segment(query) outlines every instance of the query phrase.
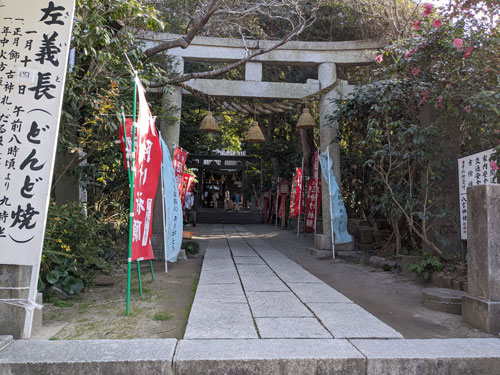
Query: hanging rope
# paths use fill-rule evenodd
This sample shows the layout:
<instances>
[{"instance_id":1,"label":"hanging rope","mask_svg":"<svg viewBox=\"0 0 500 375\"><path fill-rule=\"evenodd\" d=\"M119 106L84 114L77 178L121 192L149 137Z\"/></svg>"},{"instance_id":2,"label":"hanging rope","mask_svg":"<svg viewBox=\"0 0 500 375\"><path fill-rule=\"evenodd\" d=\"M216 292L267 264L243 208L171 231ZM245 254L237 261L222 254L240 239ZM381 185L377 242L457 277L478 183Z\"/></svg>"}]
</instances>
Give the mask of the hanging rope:
<instances>
[{"instance_id":1,"label":"hanging rope","mask_svg":"<svg viewBox=\"0 0 500 375\"><path fill-rule=\"evenodd\" d=\"M336 80L335 82L328 86L319 90L314 93L299 99L291 99L269 103L261 102L253 105L241 99L235 100L230 100L226 97L217 97L211 96L184 83L178 83L178 86L187 91L211 105L217 106L232 112L245 114L248 115L270 115L278 113L283 113L287 111L295 111L298 103L302 104L318 100L322 97L321 96L327 93L337 86L342 81Z\"/></svg>"}]
</instances>

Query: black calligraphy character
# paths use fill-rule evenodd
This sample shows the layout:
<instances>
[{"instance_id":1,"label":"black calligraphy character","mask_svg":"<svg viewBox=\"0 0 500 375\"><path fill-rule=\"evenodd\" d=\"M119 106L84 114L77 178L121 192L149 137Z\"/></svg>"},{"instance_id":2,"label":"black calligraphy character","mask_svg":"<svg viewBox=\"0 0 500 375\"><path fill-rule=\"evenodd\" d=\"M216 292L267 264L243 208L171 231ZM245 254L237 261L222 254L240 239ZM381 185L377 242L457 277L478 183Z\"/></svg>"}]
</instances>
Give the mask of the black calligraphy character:
<instances>
[{"instance_id":1,"label":"black calligraphy character","mask_svg":"<svg viewBox=\"0 0 500 375\"><path fill-rule=\"evenodd\" d=\"M48 92L51 88L52 89L56 88L56 86L50 83L51 72L43 73L38 72L38 78L37 85L34 87L28 89L29 91L33 91L35 92L34 96L36 100L37 100L41 99L44 95L47 99L52 99L55 97Z\"/></svg>"},{"instance_id":2,"label":"black calligraphy character","mask_svg":"<svg viewBox=\"0 0 500 375\"><path fill-rule=\"evenodd\" d=\"M20 132L22 127L22 120L18 119L17 119L13 121L12 120L11 126L11 130L14 132Z\"/></svg>"},{"instance_id":3,"label":"black calligraphy character","mask_svg":"<svg viewBox=\"0 0 500 375\"><path fill-rule=\"evenodd\" d=\"M30 131L28 132L27 137L28 141L31 143L36 144L40 144L40 140L35 139L40 133L40 129L36 121L33 121L31 125Z\"/></svg>"},{"instance_id":4,"label":"black calligraphy character","mask_svg":"<svg viewBox=\"0 0 500 375\"><path fill-rule=\"evenodd\" d=\"M5 229L4 227L0 227L0 238L4 238L6 237L5 233Z\"/></svg>"},{"instance_id":5,"label":"black calligraphy character","mask_svg":"<svg viewBox=\"0 0 500 375\"><path fill-rule=\"evenodd\" d=\"M60 6L54 6L54 2L50 1L47 8L40 9L44 14L42 18L39 21L44 21L44 23L48 25L56 24L63 25L64 25L64 22L57 19L63 15L61 12L56 12L59 11L64 11L65 9L64 7ZM45 21L49 16L52 19Z\"/></svg>"},{"instance_id":6,"label":"black calligraphy character","mask_svg":"<svg viewBox=\"0 0 500 375\"><path fill-rule=\"evenodd\" d=\"M4 47L6 46L4 45L9 43L9 40L4 37L1 41L0 39L0 43L2 44L2 47Z\"/></svg>"},{"instance_id":7,"label":"black calligraphy character","mask_svg":"<svg viewBox=\"0 0 500 375\"><path fill-rule=\"evenodd\" d=\"M21 144L21 143L18 138L16 134L13 134L10 139L9 142L10 143L12 143L14 140L17 144Z\"/></svg>"},{"instance_id":8,"label":"black calligraphy character","mask_svg":"<svg viewBox=\"0 0 500 375\"><path fill-rule=\"evenodd\" d=\"M12 155L15 159L17 156L18 151L19 153L19 146L18 148L15 144L14 146L11 146L8 148L7 155Z\"/></svg>"},{"instance_id":9,"label":"black calligraphy character","mask_svg":"<svg viewBox=\"0 0 500 375\"><path fill-rule=\"evenodd\" d=\"M28 58L29 57L25 55L25 58L22 60L19 61L24 64L24 67L26 67L28 63L32 61L32 60Z\"/></svg>"},{"instance_id":10,"label":"black calligraphy character","mask_svg":"<svg viewBox=\"0 0 500 375\"><path fill-rule=\"evenodd\" d=\"M29 165L31 170L35 171L39 171L40 170L44 167L45 163L38 165L39 161L36 157L35 159L36 150L34 148L25 160L21 163L20 168L22 171L28 165Z\"/></svg>"},{"instance_id":11,"label":"black calligraphy character","mask_svg":"<svg viewBox=\"0 0 500 375\"><path fill-rule=\"evenodd\" d=\"M15 169L15 160L16 162L15 158L11 158L13 159L9 159L5 161L5 165L9 170L11 169Z\"/></svg>"},{"instance_id":12,"label":"black calligraphy character","mask_svg":"<svg viewBox=\"0 0 500 375\"><path fill-rule=\"evenodd\" d=\"M3 49L1 50L0 51L0 58L4 59L5 61L7 58L6 53Z\"/></svg>"},{"instance_id":13,"label":"black calligraphy character","mask_svg":"<svg viewBox=\"0 0 500 375\"><path fill-rule=\"evenodd\" d=\"M55 45L55 40L58 35L58 33L54 31L50 38L47 34L43 34L42 47L41 45L39 52L35 55L39 57L34 61L38 61L42 64L44 64L45 60L49 61L53 65L57 67L59 64L58 59L54 59L61 50Z\"/></svg>"},{"instance_id":14,"label":"black calligraphy character","mask_svg":"<svg viewBox=\"0 0 500 375\"><path fill-rule=\"evenodd\" d=\"M4 26L2 30L2 33L0 34L4 34L6 36L9 34L11 34L10 28L8 26Z\"/></svg>"},{"instance_id":15,"label":"black calligraphy character","mask_svg":"<svg viewBox=\"0 0 500 375\"><path fill-rule=\"evenodd\" d=\"M19 42L20 38L19 37L15 37L17 38L14 38L13 42L13 46L19 47Z\"/></svg>"},{"instance_id":16,"label":"black calligraphy character","mask_svg":"<svg viewBox=\"0 0 500 375\"><path fill-rule=\"evenodd\" d=\"M7 66L4 62L0 62L0 72L5 70L6 66Z\"/></svg>"},{"instance_id":17,"label":"black calligraphy character","mask_svg":"<svg viewBox=\"0 0 500 375\"><path fill-rule=\"evenodd\" d=\"M31 39L29 40L27 40L25 45L24 49L27 49L31 51L32 47L33 40Z\"/></svg>"},{"instance_id":18,"label":"black calligraphy character","mask_svg":"<svg viewBox=\"0 0 500 375\"><path fill-rule=\"evenodd\" d=\"M14 62L18 62L17 61L20 57L20 53L18 51L12 50L13 51L9 52L9 58L10 60L14 60Z\"/></svg>"},{"instance_id":19,"label":"black calligraphy character","mask_svg":"<svg viewBox=\"0 0 500 375\"><path fill-rule=\"evenodd\" d=\"M4 96L1 100L0 103L4 105L12 105L12 101L11 103L9 96L5 95Z\"/></svg>"},{"instance_id":20,"label":"black calligraphy character","mask_svg":"<svg viewBox=\"0 0 500 375\"><path fill-rule=\"evenodd\" d=\"M5 73L5 74L8 79L13 79L15 75L15 71L11 70Z\"/></svg>"},{"instance_id":21,"label":"black calligraphy character","mask_svg":"<svg viewBox=\"0 0 500 375\"><path fill-rule=\"evenodd\" d=\"M31 182L31 179L29 175L25 177L25 179L23 187L21 189L20 193L22 197L29 199L33 197L33 194L30 194L33 189L34 186L34 182Z\"/></svg>"},{"instance_id":22,"label":"black calligraphy character","mask_svg":"<svg viewBox=\"0 0 500 375\"><path fill-rule=\"evenodd\" d=\"M15 117L19 117L19 116L21 112L25 112L25 109L24 111L23 106L18 106L16 105L13 110L13 113L17 116Z\"/></svg>"},{"instance_id":23,"label":"black calligraphy character","mask_svg":"<svg viewBox=\"0 0 500 375\"><path fill-rule=\"evenodd\" d=\"M22 36L21 29L22 28L19 27L15 28L13 34L11 35L16 36Z\"/></svg>"},{"instance_id":24,"label":"black calligraphy character","mask_svg":"<svg viewBox=\"0 0 500 375\"><path fill-rule=\"evenodd\" d=\"M6 220L9 216L7 211L0 211L0 222L1 220L4 224L6 221Z\"/></svg>"},{"instance_id":25,"label":"black calligraphy character","mask_svg":"<svg viewBox=\"0 0 500 375\"><path fill-rule=\"evenodd\" d=\"M27 85L19 85L18 88L18 93L19 95L23 95L25 94L26 86Z\"/></svg>"},{"instance_id":26,"label":"black calligraphy character","mask_svg":"<svg viewBox=\"0 0 500 375\"><path fill-rule=\"evenodd\" d=\"M16 86L11 82L6 82L4 86L4 91L10 94L14 88Z\"/></svg>"},{"instance_id":27,"label":"black calligraphy character","mask_svg":"<svg viewBox=\"0 0 500 375\"><path fill-rule=\"evenodd\" d=\"M28 203L25 210L18 205L17 211L12 211L11 216L14 220L10 227L15 227L13 226L19 225L18 229L24 229L22 228L30 229L34 228L36 224L36 220L33 224L32 221L34 216L40 213L32 207L30 203Z\"/></svg>"},{"instance_id":28,"label":"black calligraphy character","mask_svg":"<svg viewBox=\"0 0 500 375\"><path fill-rule=\"evenodd\" d=\"M0 206L4 205L8 207L12 205L9 202L9 197L5 196L2 198L0 198Z\"/></svg>"}]
</instances>

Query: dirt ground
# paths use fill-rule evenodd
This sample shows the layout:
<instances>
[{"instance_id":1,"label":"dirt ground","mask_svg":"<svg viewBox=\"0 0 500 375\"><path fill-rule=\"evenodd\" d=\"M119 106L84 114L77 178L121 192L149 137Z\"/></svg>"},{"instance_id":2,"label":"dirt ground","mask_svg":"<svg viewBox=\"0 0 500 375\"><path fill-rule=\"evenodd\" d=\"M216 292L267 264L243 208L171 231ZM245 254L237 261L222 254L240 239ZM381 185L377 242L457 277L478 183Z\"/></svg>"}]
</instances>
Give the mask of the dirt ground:
<instances>
[{"instance_id":1,"label":"dirt ground","mask_svg":"<svg viewBox=\"0 0 500 375\"><path fill-rule=\"evenodd\" d=\"M53 303L44 303L42 329L34 334L33 339L65 340L155 338L182 338L184 333L199 277L202 261L202 257L197 257L175 263L169 263L168 273L164 273L164 264L160 261L154 262L155 282L152 281L149 265L141 267L141 271L143 282L143 296L139 295L136 266L134 267L132 280L130 316L126 317L126 273L122 274L121 278L114 286L94 287L70 300L60 300ZM202 242L206 245L207 241L199 240L200 246L204 250Z\"/></svg>"},{"instance_id":2,"label":"dirt ground","mask_svg":"<svg viewBox=\"0 0 500 375\"><path fill-rule=\"evenodd\" d=\"M156 281L152 283L149 267L141 268L144 282L143 297L139 296L136 274L134 270L131 304L131 316L125 317L126 278L125 273L119 282L109 287L94 287L72 300L44 304L42 330L34 335L33 339L119 339L142 338L182 338L195 292L203 258L197 257L181 262L169 263L169 272L165 275L163 262L155 262ZM322 280L404 335L405 338L466 338L491 336L462 323L460 315L429 310L421 305L421 291L424 287L400 275L387 272L364 265L348 263L342 260L318 260L306 255L306 248L313 245L313 235L296 234L267 225L246 225L245 229L254 233ZM194 238L200 245L200 254L204 254L213 226L200 224L194 228Z\"/></svg>"}]
</instances>

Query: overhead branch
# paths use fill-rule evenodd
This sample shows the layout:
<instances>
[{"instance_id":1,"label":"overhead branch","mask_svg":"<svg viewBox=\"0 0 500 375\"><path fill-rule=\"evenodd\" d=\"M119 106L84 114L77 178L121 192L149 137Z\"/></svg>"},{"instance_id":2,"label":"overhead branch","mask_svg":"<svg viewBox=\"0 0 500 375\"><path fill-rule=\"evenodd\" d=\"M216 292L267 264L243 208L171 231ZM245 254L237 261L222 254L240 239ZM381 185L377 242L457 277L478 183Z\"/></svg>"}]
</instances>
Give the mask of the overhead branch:
<instances>
[{"instance_id":1,"label":"overhead branch","mask_svg":"<svg viewBox=\"0 0 500 375\"><path fill-rule=\"evenodd\" d=\"M187 48L194 38L202 29L206 25L210 19L219 8L224 0L212 0L205 15L192 27L190 29L187 34L177 39L163 42L144 51L146 58L148 58L166 50L174 48L179 47L184 49Z\"/></svg>"}]
</instances>

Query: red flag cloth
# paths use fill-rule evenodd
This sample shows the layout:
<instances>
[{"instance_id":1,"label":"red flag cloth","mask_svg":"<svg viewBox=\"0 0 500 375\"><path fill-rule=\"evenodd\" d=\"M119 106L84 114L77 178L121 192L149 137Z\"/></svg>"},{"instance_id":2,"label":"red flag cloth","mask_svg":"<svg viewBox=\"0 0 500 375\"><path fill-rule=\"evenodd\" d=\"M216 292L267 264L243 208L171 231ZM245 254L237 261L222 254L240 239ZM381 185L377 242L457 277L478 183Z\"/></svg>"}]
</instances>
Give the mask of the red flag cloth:
<instances>
[{"instance_id":1,"label":"red flag cloth","mask_svg":"<svg viewBox=\"0 0 500 375\"><path fill-rule=\"evenodd\" d=\"M173 154L173 165L175 176L176 182L179 190L179 194L182 195L184 169L187 157L187 151L184 150L178 147L176 147ZM182 201L183 203L183 198Z\"/></svg>"},{"instance_id":2,"label":"red flag cloth","mask_svg":"<svg viewBox=\"0 0 500 375\"><path fill-rule=\"evenodd\" d=\"M191 185L194 180L194 176L193 176L189 174L183 174L181 181L182 185L181 186L180 194L181 204L184 209L184 207L185 197L187 192L191 186Z\"/></svg>"},{"instance_id":3,"label":"red flag cloth","mask_svg":"<svg viewBox=\"0 0 500 375\"><path fill-rule=\"evenodd\" d=\"M293 178L292 187L292 192L290 209L290 213L291 217L297 217L303 206L303 203L301 198L302 190L302 172L301 168L296 168L296 173Z\"/></svg>"},{"instance_id":4,"label":"red flag cloth","mask_svg":"<svg viewBox=\"0 0 500 375\"><path fill-rule=\"evenodd\" d=\"M319 180L313 179L308 180L307 189L306 213L305 220L305 229L306 233L310 233L314 232L314 226L319 210L321 199L321 185Z\"/></svg>"},{"instance_id":5,"label":"red flag cloth","mask_svg":"<svg viewBox=\"0 0 500 375\"><path fill-rule=\"evenodd\" d=\"M138 85L138 97L139 107L138 120L136 126L135 162L133 167L135 171L134 180L133 216L132 233L132 261L137 260L147 260L154 259L153 249L151 244L153 215L153 209L158 183L162 158L162 151L157 131L146 100L143 87L137 79ZM129 151L131 150L132 128L132 119L126 119L125 123L127 136L127 144L130 145ZM121 143L121 148L126 160L123 132L123 128L121 126L119 134Z\"/></svg>"}]
</instances>

